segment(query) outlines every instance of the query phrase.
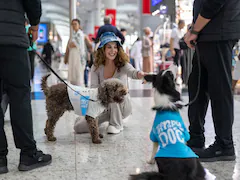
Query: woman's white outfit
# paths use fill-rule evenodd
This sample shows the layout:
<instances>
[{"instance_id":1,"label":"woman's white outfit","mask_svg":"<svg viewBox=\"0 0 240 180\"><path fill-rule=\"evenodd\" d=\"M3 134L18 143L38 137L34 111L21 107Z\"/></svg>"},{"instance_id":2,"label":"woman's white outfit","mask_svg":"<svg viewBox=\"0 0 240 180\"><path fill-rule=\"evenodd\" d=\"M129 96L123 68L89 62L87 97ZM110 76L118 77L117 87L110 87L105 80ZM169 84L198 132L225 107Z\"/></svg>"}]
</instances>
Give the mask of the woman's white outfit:
<instances>
[{"instance_id":1,"label":"woman's white outfit","mask_svg":"<svg viewBox=\"0 0 240 180\"><path fill-rule=\"evenodd\" d=\"M71 84L80 86L84 86L84 72L86 64L86 54L84 36L84 34L80 28L77 32L73 32L73 34L72 39L68 42L72 42L77 46L73 48L69 48L69 55L68 60L69 58L68 75L68 80Z\"/></svg>"},{"instance_id":2,"label":"woman's white outfit","mask_svg":"<svg viewBox=\"0 0 240 180\"><path fill-rule=\"evenodd\" d=\"M142 70L142 60L143 62L142 55L142 41L136 41L132 47L131 50L130 54L131 58L133 58L134 59L135 67L137 70Z\"/></svg>"}]
</instances>

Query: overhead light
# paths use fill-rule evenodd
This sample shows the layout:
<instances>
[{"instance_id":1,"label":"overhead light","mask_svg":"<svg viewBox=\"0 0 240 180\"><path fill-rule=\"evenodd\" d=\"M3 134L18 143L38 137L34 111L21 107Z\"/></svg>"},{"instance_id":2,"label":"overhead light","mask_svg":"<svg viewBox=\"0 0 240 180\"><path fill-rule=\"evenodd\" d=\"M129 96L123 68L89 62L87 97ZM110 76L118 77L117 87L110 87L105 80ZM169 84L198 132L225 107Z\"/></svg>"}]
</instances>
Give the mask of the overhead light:
<instances>
[{"instance_id":1,"label":"overhead light","mask_svg":"<svg viewBox=\"0 0 240 180\"><path fill-rule=\"evenodd\" d=\"M160 13L160 10L158 9L152 13L153 16L158 15L156 14Z\"/></svg>"}]
</instances>

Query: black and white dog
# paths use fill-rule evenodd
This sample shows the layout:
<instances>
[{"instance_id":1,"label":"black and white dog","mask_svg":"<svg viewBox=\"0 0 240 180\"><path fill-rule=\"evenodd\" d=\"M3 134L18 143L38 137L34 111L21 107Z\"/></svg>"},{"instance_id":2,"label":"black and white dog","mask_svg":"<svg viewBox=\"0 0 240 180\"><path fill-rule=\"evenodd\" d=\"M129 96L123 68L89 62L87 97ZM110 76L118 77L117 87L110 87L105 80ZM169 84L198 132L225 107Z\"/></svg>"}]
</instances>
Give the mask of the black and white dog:
<instances>
[{"instance_id":1,"label":"black and white dog","mask_svg":"<svg viewBox=\"0 0 240 180\"><path fill-rule=\"evenodd\" d=\"M154 98L155 106L152 108L157 112L155 118L150 135L150 138L153 142L153 149L152 153L151 158L148 162L150 164L154 164L155 160L158 166L159 172L147 172L140 174L130 176L130 180L214 180L215 176L209 173L209 171L203 168L197 156L186 144L190 137L179 112L179 109L182 108L182 103L180 93L176 90L175 79L176 79L177 67L173 64L170 68L164 71L160 71L157 75L148 75L144 77L145 80L152 83L154 91Z\"/></svg>"}]
</instances>

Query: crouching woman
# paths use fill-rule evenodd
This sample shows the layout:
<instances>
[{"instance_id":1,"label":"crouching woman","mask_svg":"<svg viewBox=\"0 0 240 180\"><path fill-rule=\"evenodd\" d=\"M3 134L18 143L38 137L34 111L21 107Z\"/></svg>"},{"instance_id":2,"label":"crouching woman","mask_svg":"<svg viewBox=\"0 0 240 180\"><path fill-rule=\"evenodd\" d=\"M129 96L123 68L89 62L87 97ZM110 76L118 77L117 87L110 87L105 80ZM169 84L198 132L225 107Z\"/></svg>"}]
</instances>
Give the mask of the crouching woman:
<instances>
[{"instance_id":1,"label":"crouching woman","mask_svg":"<svg viewBox=\"0 0 240 180\"><path fill-rule=\"evenodd\" d=\"M129 63L129 59L127 55L124 51L120 42L114 33L107 32L101 35L100 44L97 50L94 64L91 69L91 88L98 88L101 83L105 80L111 78L116 78L122 81L127 88L128 86L128 77L135 79L142 79L146 73L137 70ZM113 103L109 104L108 109L103 112L98 118L100 124L108 120L109 124L107 129L107 133L112 134L116 134L120 133L123 129L123 119L127 118L132 112L132 108L131 103L130 96L131 95L127 94L122 104ZM78 133L83 133L87 128L83 122L75 124L75 131Z\"/></svg>"}]
</instances>

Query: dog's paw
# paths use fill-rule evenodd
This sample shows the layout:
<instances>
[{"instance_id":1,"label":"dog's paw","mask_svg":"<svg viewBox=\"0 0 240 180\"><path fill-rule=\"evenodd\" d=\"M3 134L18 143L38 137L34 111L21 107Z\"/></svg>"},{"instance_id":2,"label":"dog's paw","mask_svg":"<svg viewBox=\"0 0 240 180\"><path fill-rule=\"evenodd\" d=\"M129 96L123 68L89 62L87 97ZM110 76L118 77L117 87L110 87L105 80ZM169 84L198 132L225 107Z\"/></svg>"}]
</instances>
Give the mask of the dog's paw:
<instances>
[{"instance_id":1,"label":"dog's paw","mask_svg":"<svg viewBox=\"0 0 240 180\"><path fill-rule=\"evenodd\" d=\"M56 141L57 140L56 137L52 136L53 137L48 137L48 141Z\"/></svg>"},{"instance_id":2,"label":"dog's paw","mask_svg":"<svg viewBox=\"0 0 240 180\"><path fill-rule=\"evenodd\" d=\"M93 140L91 141L95 144L101 144L103 142L99 139L95 140Z\"/></svg>"},{"instance_id":3,"label":"dog's paw","mask_svg":"<svg viewBox=\"0 0 240 180\"><path fill-rule=\"evenodd\" d=\"M99 134L99 138L103 138L104 136L101 134Z\"/></svg>"},{"instance_id":4,"label":"dog's paw","mask_svg":"<svg viewBox=\"0 0 240 180\"><path fill-rule=\"evenodd\" d=\"M149 164L155 164L155 159L151 159L146 162Z\"/></svg>"}]
</instances>

